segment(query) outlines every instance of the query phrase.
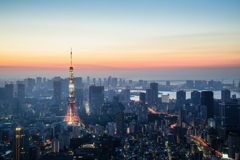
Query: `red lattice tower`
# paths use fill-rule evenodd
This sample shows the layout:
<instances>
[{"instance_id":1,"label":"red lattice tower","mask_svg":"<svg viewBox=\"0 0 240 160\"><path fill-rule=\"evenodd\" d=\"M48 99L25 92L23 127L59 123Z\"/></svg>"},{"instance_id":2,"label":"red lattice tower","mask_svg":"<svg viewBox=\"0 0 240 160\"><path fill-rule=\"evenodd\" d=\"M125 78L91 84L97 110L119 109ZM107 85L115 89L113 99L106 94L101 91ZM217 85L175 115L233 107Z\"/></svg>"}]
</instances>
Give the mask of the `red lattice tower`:
<instances>
[{"instance_id":1,"label":"red lattice tower","mask_svg":"<svg viewBox=\"0 0 240 160\"><path fill-rule=\"evenodd\" d=\"M68 105L67 112L65 116L64 121L68 122L68 125L78 125L79 122L84 128L85 126L79 117L75 103L75 97L74 88L73 75L72 58L72 50L71 52L71 60L70 73L69 90Z\"/></svg>"}]
</instances>

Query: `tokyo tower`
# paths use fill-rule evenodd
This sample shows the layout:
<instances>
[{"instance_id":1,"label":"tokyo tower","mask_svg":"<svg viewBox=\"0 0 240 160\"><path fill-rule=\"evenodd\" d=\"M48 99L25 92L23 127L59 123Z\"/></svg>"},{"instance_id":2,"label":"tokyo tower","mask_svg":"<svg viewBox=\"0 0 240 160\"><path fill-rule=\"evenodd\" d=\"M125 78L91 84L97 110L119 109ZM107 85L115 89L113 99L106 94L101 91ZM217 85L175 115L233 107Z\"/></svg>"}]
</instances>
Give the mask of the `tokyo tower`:
<instances>
[{"instance_id":1,"label":"tokyo tower","mask_svg":"<svg viewBox=\"0 0 240 160\"><path fill-rule=\"evenodd\" d=\"M73 79L73 75L72 58L72 50L71 52L71 57L70 74L69 91L68 101L68 105L67 112L65 116L64 121L68 123L68 125L74 125L74 126L78 125L79 122L84 128L85 126L79 117L79 115L78 115L76 106L75 101L74 84Z\"/></svg>"}]
</instances>

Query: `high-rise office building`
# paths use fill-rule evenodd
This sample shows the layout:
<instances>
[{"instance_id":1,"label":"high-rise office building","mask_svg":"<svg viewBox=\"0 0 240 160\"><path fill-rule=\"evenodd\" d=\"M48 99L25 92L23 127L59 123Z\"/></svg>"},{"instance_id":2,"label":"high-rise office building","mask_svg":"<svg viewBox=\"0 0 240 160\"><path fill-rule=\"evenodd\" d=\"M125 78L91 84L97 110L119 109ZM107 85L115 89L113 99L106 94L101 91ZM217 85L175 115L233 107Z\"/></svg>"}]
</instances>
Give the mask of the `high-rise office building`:
<instances>
[{"instance_id":1,"label":"high-rise office building","mask_svg":"<svg viewBox=\"0 0 240 160\"><path fill-rule=\"evenodd\" d=\"M101 78L98 78L98 82L101 87L102 83Z\"/></svg>"},{"instance_id":2,"label":"high-rise office building","mask_svg":"<svg viewBox=\"0 0 240 160\"><path fill-rule=\"evenodd\" d=\"M161 132L164 134L166 130L167 126L167 120L161 120Z\"/></svg>"},{"instance_id":3,"label":"high-rise office building","mask_svg":"<svg viewBox=\"0 0 240 160\"><path fill-rule=\"evenodd\" d=\"M91 85L89 88L89 104L92 106L98 106L100 107L104 102L104 88L103 86L99 86Z\"/></svg>"},{"instance_id":4,"label":"high-rise office building","mask_svg":"<svg viewBox=\"0 0 240 160\"><path fill-rule=\"evenodd\" d=\"M158 102L158 83L150 83L150 87L152 90L152 103L157 104Z\"/></svg>"},{"instance_id":5,"label":"high-rise office building","mask_svg":"<svg viewBox=\"0 0 240 160\"><path fill-rule=\"evenodd\" d=\"M111 85L112 81L112 77L110 75L108 78L108 84Z\"/></svg>"},{"instance_id":6,"label":"high-rise office building","mask_svg":"<svg viewBox=\"0 0 240 160\"><path fill-rule=\"evenodd\" d=\"M194 105L195 104L197 104L195 105L200 104L200 92L196 91L192 91L191 94L191 99Z\"/></svg>"},{"instance_id":7,"label":"high-rise office building","mask_svg":"<svg viewBox=\"0 0 240 160\"><path fill-rule=\"evenodd\" d=\"M37 145L33 144L31 144L29 150L29 156L30 154L29 159L32 160L38 160L39 158L40 153L40 149Z\"/></svg>"},{"instance_id":8,"label":"high-rise office building","mask_svg":"<svg viewBox=\"0 0 240 160\"><path fill-rule=\"evenodd\" d=\"M55 104L61 104L61 81L59 81L57 80L53 82L54 89L54 93L53 98Z\"/></svg>"},{"instance_id":9,"label":"high-rise office building","mask_svg":"<svg viewBox=\"0 0 240 160\"><path fill-rule=\"evenodd\" d=\"M203 87L203 81L201 80L195 80L195 88L200 89L204 88Z\"/></svg>"},{"instance_id":10,"label":"high-rise office building","mask_svg":"<svg viewBox=\"0 0 240 160\"><path fill-rule=\"evenodd\" d=\"M124 112L120 111L122 112L118 112L116 115L117 130L117 134L120 135L124 135L125 131L124 133Z\"/></svg>"},{"instance_id":11,"label":"high-rise office building","mask_svg":"<svg viewBox=\"0 0 240 160\"><path fill-rule=\"evenodd\" d=\"M120 77L119 82L119 86L121 87L123 83L122 79Z\"/></svg>"},{"instance_id":12,"label":"high-rise office building","mask_svg":"<svg viewBox=\"0 0 240 160\"><path fill-rule=\"evenodd\" d=\"M53 89L53 80L48 79L47 82L47 88L49 89Z\"/></svg>"},{"instance_id":13,"label":"high-rise office building","mask_svg":"<svg viewBox=\"0 0 240 160\"><path fill-rule=\"evenodd\" d=\"M12 106L13 112L12 117L15 119L19 119L20 118L21 108L21 101L18 99L20 98L14 97L13 102L13 108Z\"/></svg>"},{"instance_id":14,"label":"high-rise office building","mask_svg":"<svg viewBox=\"0 0 240 160\"><path fill-rule=\"evenodd\" d=\"M16 83L16 85L14 85L14 92L15 90L18 94L18 84L24 84L23 81L21 81L17 80Z\"/></svg>"},{"instance_id":15,"label":"high-rise office building","mask_svg":"<svg viewBox=\"0 0 240 160\"><path fill-rule=\"evenodd\" d=\"M5 84L5 88L4 95L5 93L5 98L8 102L12 102L13 98L13 84Z\"/></svg>"},{"instance_id":16,"label":"high-rise office building","mask_svg":"<svg viewBox=\"0 0 240 160\"><path fill-rule=\"evenodd\" d=\"M183 123L185 116L186 118L186 110L180 109L179 110L179 118L178 125L181 126L182 126L182 121Z\"/></svg>"},{"instance_id":17,"label":"high-rise office building","mask_svg":"<svg viewBox=\"0 0 240 160\"><path fill-rule=\"evenodd\" d=\"M42 77L37 77L36 80L36 85L38 91L42 86Z\"/></svg>"},{"instance_id":18,"label":"high-rise office building","mask_svg":"<svg viewBox=\"0 0 240 160\"><path fill-rule=\"evenodd\" d=\"M113 79L112 77L112 81L111 86L113 87L117 87L117 85L118 79L114 77Z\"/></svg>"},{"instance_id":19,"label":"high-rise office building","mask_svg":"<svg viewBox=\"0 0 240 160\"><path fill-rule=\"evenodd\" d=\"M224 90L221 90L221 99L224 101L229 101L231 97L230 96L230 90L226 89L222 89Z\"/></svg>"},{"instance_id":20,"label":"high-rise office building","mask_svg":"<svg viewBox=\"0 0 240 160\"><path fill-rule=\"evenodd\" d=\"M205 105L207 108L207 118L214 118L214 107L213 92L211 91L202 91L201 94L201 105Z\"/></svg>"},{"instance_id":21,"label":"high-rise office building","mask_svg":"<svg viewBox=\"0 0 240 160\"><path fill-rule=\"evenodd\" d=\"M109 90L108 93L108 100L111 101L113 100L113 98L116 94L115 90Z\"/></svg>"},{"instance_id":22,"label":"high-rise office building","mask_svg":"<svg viewBox=\"0 0 240 160\"><path fill-rule=\"evenodd\" d=\"M240 151L240 138L239 134L230 132L228 135L228 157L233 158L231 159L235 159L235 153L239 153Z\"/></svg>"},{"instance_id":23,"label":"high-rise office building","mask_svg":"<svg viewBox=\"0 0 240 160\"><path fill-rule=\"evenodd\" d=\"M83 104L83 89L79 88L80 89L75 89L75 94L76 102L76 106L79 106Z\"/></svg>"},{"instance_id":24,"label":"high-rise office building","mask_svg":"<svg viewBox=\"0 0 240 160\"><path fill-rule=\"evenodd\" d=\"M46 84L46 77L43 77L43 85L45 88Z\"/></svg>"},{"instance_id":25,"label":"high-rise office building","mask_svg":"<svg viewBox=\"0 0 240 160\"><path fill-rule=\"evenodd\" d=\"M146 100L146 94L142 92L139 94L139 101L145 104Z\"/></svg>"},{"instance_id":26,"label":"high-rise office building","mask_svg":"<svg viewBox=\"0 0 240 160\"><path fill-rule=\"evenodd\" d=\"M90 78L91 77L87 76L87 84L90 85Z\"/></svg>"},{"instance_id":27,"label":"high-rise office building","mask_svg":"<svg viewBox=\"0 0 240 160\"><path fill-rule=\"evenodd\" d=\"M27 82L28 80L28 89L27 92L28 90L28 94L33 94L32 93L35 85L35 79L31 78L28 78ZM32 95L30 95L30 96L31 96Z\"/></svg>"},{"instance_id":28,"label":"high-rise office building","mask_svg":"<svg viewBox=\"0 0 240 160\"><path fill-rule=\"evenodd\" d=\"M230 102L223 102L220 104L221 112L221 117L220 115L222 125L229 125L236 126L240 126L240 108L239 110L240 105L238 103Z\"/></svg>"},{"instance_id":29,"label":"high-rise office building","mask_svg":"<svg viewBox=\"0 0 240 160\"><path fill-rule=\"evenodd\" d=\"M82 81L82 77L74 77L74 83L75 89L78 88L82 88L83 86Z\"/></svg>"},{"instance_id":30,"label":"high-rise office building","mask_svg":"<svg viewBox=\"0 0 240 160\"><path fill-rule=\"evenodd\" d=\"M177 91L176 95L177 94L176 98L177 96L177 104L180 108L181 110L183 107L184 102L185 104L186 98L186 92L182 90L178 91Z\"/></svg>"},{"instance_id":31,"label":"high-rise office building","mask_svg":"<svg viewBox=\"0 0 240 160\"><path fill-rule=\"evenodd\" d=\"M21 128L19 127L14 130L13 143L13 148L14 160L29 160L29 130L27 129Z\"/></svg>"},{"instance_id":32,"label":"high-rise office building","mask_svg":"<svg viewBox=\"0 0 240 160\"><path fill-rule=\"evenodd\" d=\"M93 85L96 85L96 78L93 78Z\"/></svg>"},{"instance_id":33,"label":"high-rise office building","mask_svg":"<svg viewBox=\"0 0 240 160\"><path fill-rule=\"evenodd\" d=\"M107 78L104 78L104 82L103 82L105 87L108 87L108 83Z\"/></svg>"},{"instance_id":34,"label":"high-rise office building","mask_svg":"<svg viewBox=\"0 0 240 160\"><path fill-rule=\"evenodd\" d=\"M149 104L153 103L152 102L152 89L151 88L147 88L146 91L146 102Z\"/></svg>"},{"instance_id":35,"label":"high-rise office building","mask_svg":"<svg viewBox=\"0 0 240 160\"><path fill-rule=\"evenodd\" d=\"M142 86L143 86L143 80L139 80L139 85Z\"/></svg>"},{"instance_id":36,"label":"high-rise office building","mask_svg":"<svg viewBox=\"0 0 240 160\"><path fill-rule=\"evenodd\" d=\"M200 107L200 112L201 116L200 116L203 120L207 120L208 119L207 116L208 116L207 113L207 106L203 105L201 106Z\"/></svg>"},{"instance_id":37,"label":"high-rise office building","mask_svg":"<svg viewBox=\"0 0 240 160\"><path fill-rule=\"evenodd\" d=\"M143 84L143 88L146 88L147 86L147 81L144 81Z\"/></svg>"},{"instance_id":38,"label":"high-rise office building","mask_svg":"<svg viewBox=\"0 0 240 160\"><path fill-rule=\"evenodd\" d=\"M187 80L186 83L186 87L192 89L194 87L194 83L193 80Z\"/></svg>"},{"instance_id":39,"label":"high-rise office building","mask_svg":"<svg viewBox=\"0 0 240 160\"><path fill-rule=\"evenodd\" d=\"M5 98L5 88L0 88L0 100L4 100Z\"/></svg>"},{"instance_id":40,"label":"high-rise office building","mask_svg":"<svg viewBox=\"0 0 240 160\"><path fill-rule=\"evenodd\" d=\"M138 118L138 123L144 124L148 123L148 105L142 102L140 102L139 101L137 114Z\"/></svg>"},{"instance_id":41,"label":"high-rise office building","mask_svg":"<svg viewBox=\"0 0 240 160\"><path fill-rule=\"evenodd\" d=\"M130 89L123 89L121 92L122 98L123 96L123 101L127 103L131 102L130 101Z\"/></svg>"},{"instance_id":42,"label":"high-rise office building","mask_svg":"<svg viewBox=\"0 0 240 160\"><path fill-rule=\"evenodd\" d=\"M18 91L17 96L20 101L21 104L25 103L25 84L18 84Z\"/></svg>"}]
</instances>

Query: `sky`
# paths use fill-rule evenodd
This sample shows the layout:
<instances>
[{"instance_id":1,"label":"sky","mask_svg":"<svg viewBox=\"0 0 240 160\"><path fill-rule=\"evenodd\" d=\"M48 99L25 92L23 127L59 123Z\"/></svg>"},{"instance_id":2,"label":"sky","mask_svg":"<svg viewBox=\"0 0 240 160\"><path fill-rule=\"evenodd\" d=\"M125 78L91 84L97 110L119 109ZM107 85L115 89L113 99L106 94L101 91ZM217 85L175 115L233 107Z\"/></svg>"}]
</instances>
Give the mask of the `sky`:
<instances>
[{"instance_id":1,"label":"sky","mask_svg":"<svg viewBox=\"0 0 240 160\"><path fill-rule=\"evenodd\" d=\"M96 0L50 0L33 1L17 0L0 0L0 77L25 77L44 76L51 77L58 76L67 77L70 63L70 50L72 47L74 72L76 76L94 76L101 77L113 75L117 77L151 79L219 79L230 78L240 79L240 0L203 0L199 1L185 0Z\"/></svg>"}]
</instances>

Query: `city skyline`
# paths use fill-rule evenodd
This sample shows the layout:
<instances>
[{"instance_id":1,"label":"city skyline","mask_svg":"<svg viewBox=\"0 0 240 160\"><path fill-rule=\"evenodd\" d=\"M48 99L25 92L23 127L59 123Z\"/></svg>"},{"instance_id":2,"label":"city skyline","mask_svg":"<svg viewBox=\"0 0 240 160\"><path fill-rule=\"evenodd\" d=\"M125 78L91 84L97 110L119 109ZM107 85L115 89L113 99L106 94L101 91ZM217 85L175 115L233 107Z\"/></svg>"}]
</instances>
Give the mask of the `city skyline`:
<instances>
[{"instance_id":1,"label":"city skyline","mask_svg":"<svg viewBox=\"0 0 240 160\"><path fill-rule=\"evenodd\" d=\"M2 23L0 27L1 41L0 54L0 76L18 77L22 75L31 77L37 75L48 76L53 71L56 75L67 77L67 68L70 62L66 61L71 46L75 54L74 60L76 75L83 76L105 75L122 76L127 78L142 77L147 77L150 79L185 79L186 75L193 75L186 78L196 79L203 77L208 80L210 76L215 76L215 79L231 78L239 79L240 63L239 65L240 55L240 23L238 20L240 16L239 6L240 2L234 0L232 1L215 0L198 2L188 1L173 1L169 2L163 1L102 1L98 2L88 1L43 1L39 2L25 1L17 2L19 1L0 1L0 19ZM179 72L183 72L187 74L182 76ZM156 73L162 75L156 77Z\"/></svg>"}]
</instances>

